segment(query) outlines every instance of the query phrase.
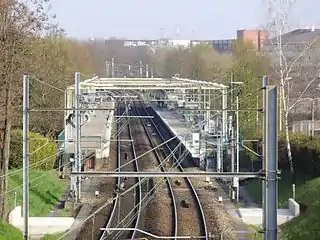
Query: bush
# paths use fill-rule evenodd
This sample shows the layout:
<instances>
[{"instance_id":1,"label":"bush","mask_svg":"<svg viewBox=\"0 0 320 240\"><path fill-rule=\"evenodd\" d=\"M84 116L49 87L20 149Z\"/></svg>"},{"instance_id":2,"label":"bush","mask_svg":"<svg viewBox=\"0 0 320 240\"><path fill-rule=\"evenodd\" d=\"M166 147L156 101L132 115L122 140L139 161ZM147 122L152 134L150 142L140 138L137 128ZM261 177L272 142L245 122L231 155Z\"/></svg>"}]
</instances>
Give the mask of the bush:
<instances>
[{"instance_id":1,"label":"bush","mask_svg":"<svg viewBox=\"0 0 320 240\"><path fill-rule=\"evenodd\" d=\"M29 160L30 164L40 163L33 168L37 169L44 170L49 170L54 168L56 160L55 154L57 154L58 149L56 143L49 139L39 134L31 132L29 134L29 152L30 156ZM12 131L11 138L10 146L11 150L10 153L10 157L9 168L22 168L23 164L23 132L19 129ZM54 156L49 159L44 161L43 160L51 156Z\"/></svg>"},{"instance_id":2,"label":"bush","mask_svg":"<svg viewBox=\"0 0 320 240\"><path fill-rule=\"evenodd\" d=\"M311 137L305 134L295 134L290 134L290 139L292 154L295 170L298 173L310 176L311 177L316 177L320 176L320 136ZM289 170L289 165L288 161L286 143L284 135L280 135L279 138L278 152L279 156L279 169L284 170ZM255 156L253 157L248 154L248 151L241 152L240 168L251 168L251 160L255 160L258 158ZM252 143L250 148L262 154L261 144L259 147L256 143ZM262 164L259 160L256 165L260 170Z\"/></svg>"},{"instance_id":3,"label":"bush","mask_svg":"<svg viewBox=\"0 0 320 240\"><path fill-rule=\"evenodd\" d=\"M311 137L307 135L303 134L290 134L290 140L291 146L294 165L296 172L309 175L311 177L315 177L320 176L320 137L316 136L317 137ZM286 144L284 136L281 135L279 138L279 169L289 169L288 159L287 154Z\"/></svg>"}]
</instances>

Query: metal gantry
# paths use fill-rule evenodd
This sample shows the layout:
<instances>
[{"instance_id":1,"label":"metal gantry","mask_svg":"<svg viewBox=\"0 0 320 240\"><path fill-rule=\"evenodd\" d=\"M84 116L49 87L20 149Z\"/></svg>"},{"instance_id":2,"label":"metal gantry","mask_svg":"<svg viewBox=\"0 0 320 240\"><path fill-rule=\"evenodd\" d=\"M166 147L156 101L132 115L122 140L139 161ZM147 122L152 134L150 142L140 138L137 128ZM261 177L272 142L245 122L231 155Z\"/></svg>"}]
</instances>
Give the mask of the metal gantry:
<instances>
[{"instance_id":1,"label":"metal gantry","mask_svg":"<svg viewBox=\"0 0 320 240\"><path fill-rule=\"evenodd\" d=\"M164 98L169 96L171 93L176 95L179 91L183 96L184 104L189 104L198 99L198 102L195 109L187 109L183 110L183 115L188 119L190 112L199 115L198 120L193 127L196 128L199 135L204 136L208 135L212 138L208 132L202 130L204 125L209 125L209 122L215 118L220 120L220 128L219 136L225 144L228 138L227 133L227 112L224 110L227 109L227 86L220 84L174 77L170 78L103 78L95 77L84 81L81 84L82 92L94 94L105 93L110 93L113 91L137 91L146 98L146 101L153 102L163 100L161 99L150 99L150 94L152 91L165 94ZM74 86L70 86L66 91L66 108L71 110L74 106L73 99ZM198 148L198 153L202 167L206 169L205 162L205 154L206 150L204 142L200 140ZM221 154L218 157L218 169L222 170L223 155L221 150ZM66 138L70 137L70 127L66 129ZM218 109L214 108L214 102L220 102ZM186 99L188 96L191 101L187 103ZM66 117L72 112L67 110ZM219 96L212 99L210 97L212 96Z\"/></svg>"}]
</instances>

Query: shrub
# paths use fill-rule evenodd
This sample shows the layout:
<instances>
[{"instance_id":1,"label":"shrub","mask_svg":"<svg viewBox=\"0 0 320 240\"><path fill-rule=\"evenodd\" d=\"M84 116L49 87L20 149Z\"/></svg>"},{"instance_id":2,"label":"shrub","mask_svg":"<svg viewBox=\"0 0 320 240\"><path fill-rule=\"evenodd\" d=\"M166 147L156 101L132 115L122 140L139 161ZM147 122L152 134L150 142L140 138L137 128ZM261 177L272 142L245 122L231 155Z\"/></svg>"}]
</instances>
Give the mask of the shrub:
<instances>
[{"instance_id":1,"label":"shrub","mask_svg":"<svg viewBox=\"0 0 320 240\"><path fill-rule=\"evenodd\" d=\"M48 170L53 169L55 165L56 159L55 154L57 154L58 149L56 143L50 139L36 133L30 132L29 135L29 152L30 156L29 160L30 164L40 163L34 167L35 169ZM17 129L12 131L10 146L11 149L10 153L10 157L9 168L21 168L23 165L23 132L19 129ZM43 160L51 156L52 157L44 161Z\"/></svg>"},{"instance_id":2,"label":"shrub","mask_svg":"<svg viewBox=\"0 0 320 240\"><path fill-rule=\"evenodd\" d=\"M306 174L312 177L316 177L320 175L320 136L312 137L305 134L290 134L290 140L291 146L293 159L295 170L299 173ZM279 169L289 169L288 159L287 155L286 142L284 136L280 134L279 141Z\"/></svg>"},{"instance_id":3,"label":"shrub","mask_svg":"<svg viewBox=\"0 0 320 240\"><path fill-rule=\"evenodd\" d=\"M311 137L305 134L295 134L290 134L290 139L292 154L295 170L298 173L309 175L311 177L315 177L320 176L320 136ZM286 143L284 135L280 135L279 138L278 148L279 164L279 169L285 170L289 170L289 165L288 161ZM251 166L251 159L256 159L257 157L252 158L252 156L248 155L248 151L246 151L241 153L241 167L250 168ZM260 154L262 151L261 146L257 146L256 143L252 143L251 149L257 150Z\"/></svg>"}]
</instances>

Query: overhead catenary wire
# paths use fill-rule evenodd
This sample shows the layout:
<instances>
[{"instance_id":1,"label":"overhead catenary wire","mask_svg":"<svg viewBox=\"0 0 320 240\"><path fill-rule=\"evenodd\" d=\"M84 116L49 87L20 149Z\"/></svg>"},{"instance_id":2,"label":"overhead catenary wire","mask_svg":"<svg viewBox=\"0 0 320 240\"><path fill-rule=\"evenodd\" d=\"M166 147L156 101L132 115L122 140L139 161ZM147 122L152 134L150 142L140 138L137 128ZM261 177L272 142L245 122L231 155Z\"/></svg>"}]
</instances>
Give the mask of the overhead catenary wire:
<instances>
[{"instance_id":1,"label":"overhead catenary wire","mask_svg":"<svg viewBox=\"0 0 320 240\"><path fill-rule=\"evenodd\" d=\"M106 203L101 206L96 210L88 216L82 221L82 225L83 224L89 220L94 216L101 211L107 206L110 204L112 204L115 199L123 196L127 193L134 189L140 184L141 184L148 179L147 178L146 176L145 178L141 179L140 183L137 183L132 186L126 190L114 197L110 198L106 201ZM81 225L80 223L79 225L74 228L75 229L70 229L61 236L60 236L58 240L60 240L67 236L70 233L74 230L82 226ZM173 166L176 167L176 164L180 164L180 162L176 162ZM182 162L183 158L181 161Z\"/></svg>"},{"instance_id":2,"label":"overhead catenary wire","mask_svg":"<svg viewBox=\"0 0 320 240\"><path fill-rule=\"evenodd\" d=\"M238 104L243 101L247 99L248 98L257 96L258 93L264 89L261 88L257 89L254 93L250 93L243 97L239 98ZM209 120L213 120L213 118L221 114L218 112L216 113L212 115L211 115ZM200 123L197 123L192 125L188 128L191 129L198 125ZM232 103L234 104L230 104L230 106L236 106L237 103ZM208 121L207 119L205 120L202 121L204 122ZM220 98L222 94L221 94L219 98ZM228 91L231 92L231 90ZM226 110L228 109L227 107ZM256 109L259 110L261 109Z\"/></svg>"},{"instance_id":3,"label":"overhead catenary wire","mask_svg":"<svg viewBox=\"0 0 320 240\"><path fill-rule=\"evenodd\" d=\"M181 144L180 142L167 156L164 160L160 162L158 166L157 165L156 170L161 169L161 168L166 162L170 160L170 158L176 153L179 148ZM120 226L126 219L127 218L131 215L131 213L135 211L135 208L133 208L127 215L117 226ZM157 187L155 185L146 195L141 201L142 202L147 198L150 193ZM179 160L181 159L183 160L182 158L188 151L189 150L185 149L181 156L180 155ZM163 181L167 181L167 179L163 179ZM144 178L143 181L147 179L148 178ZM133 216L135 216L139 213L135 213L137 214ZM143 207L141 211L144 209ZM156 185L158 185L157 183Z\"/></svg>"},{"instance_id":4,"label":"overhead catenary wire","mask_svg":"<svg viewBox=\"0 0 320 240\"><path fill-rule=\"evenodd\" d=\"M63 93L65 93L65 90L64 90L53 85L44 81L37 77L29 75L30 76L30 80L33 80L38 82L42 84L52 88Z\"/></svg>"},{"instance_id":5,"label":"overhead catenary wire","mask_svg":"<svg viewBox=\"0 0 320 240\"><path fill-rule=\"evenodd\" d=\"M39 176L29 181L29 183L33 182L39 179L41 179L45 177L46 177L47 173L53 172L59 170L60 167L66 166L70 164L69 162L67 163L66 163L58 167L48 171L46 173ZM22 187L23 187L23 184L20 184L20 185L14 188L0 194L0 198L1 197ZM88 159L91 157L87 157L83 159L81 163L83 163Z\"/></svg>"},{"instance_id":6,"label":"overhead catenary wire","mask_svg":"<svg viewBox=\"0 0 320 240\"><path fill-rule=\"evenodd\" d=\"M62 151L60 151L45 158L39 161L29 165L30 166L29 169L32 169L44 164L48 161L49 161L53 160L51 159L56 157L60 154L64 153L66 151L64 150ZM9 174L1 175L0 174L0 179L6 177L12 176L17 174L23 170L23 168L19 168L21 169L12 170L14 171L7 173Z\"/></svg>"}]
</instances>

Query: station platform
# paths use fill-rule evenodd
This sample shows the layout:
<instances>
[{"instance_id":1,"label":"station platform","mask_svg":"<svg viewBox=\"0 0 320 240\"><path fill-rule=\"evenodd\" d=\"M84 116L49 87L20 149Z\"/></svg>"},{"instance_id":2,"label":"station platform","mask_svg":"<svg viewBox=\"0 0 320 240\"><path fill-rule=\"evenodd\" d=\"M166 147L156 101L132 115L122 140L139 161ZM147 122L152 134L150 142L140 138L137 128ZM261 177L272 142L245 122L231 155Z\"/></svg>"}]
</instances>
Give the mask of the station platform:
<instances>
[{"instance_id":1,"label":"station platform","mask_svg":"<svg viewBox=\"0 0 320 240\"><path fill-rule=\"evenodd\" d=\"M88 118L81 127L81 140L80 147L83 152L91 152L95 153L95 159L94 168L98 168L102 166L104 162L104 159L108 158L110 153L110 143L114 110L102 111L101 110L97 111L94 110L86 114ZM69 141L67 142L66 149L66 153L70 154L74 153L74 145L73 140L74 130L72 126L66 126L65 130L67 131L66 137ZM114 108L114 101L109 103L103 104L102 108Z\"/></svg>"},{"instance_id":2,"label":"station platform","mask_svg":"<svg viewBox=\"0 0 320 240\"><path fill-rule=\"evenodd\" d=\"M200 134L199 130L194 129L190 124L186 122L182 115L177 112L178 111L170 110L163 108L159 107L155 104L151 104L152 107L158 115L168 127L172 133L176 135L181 142L186 148L190 153L193 158L199 158L204 155L205 149L200 149L200 141L199 143Z\"/></svg>"}]
</instances>

